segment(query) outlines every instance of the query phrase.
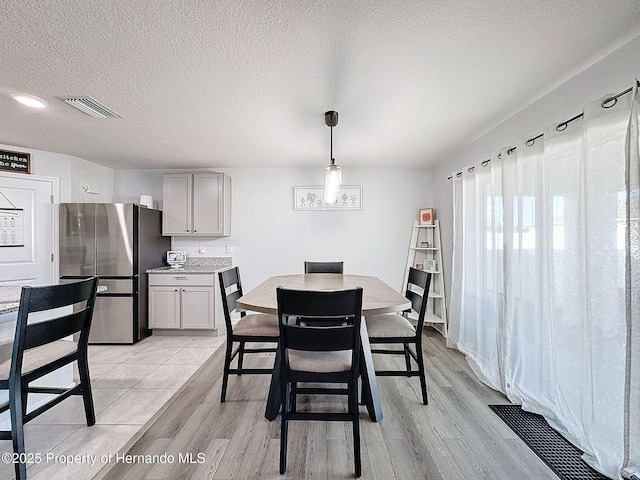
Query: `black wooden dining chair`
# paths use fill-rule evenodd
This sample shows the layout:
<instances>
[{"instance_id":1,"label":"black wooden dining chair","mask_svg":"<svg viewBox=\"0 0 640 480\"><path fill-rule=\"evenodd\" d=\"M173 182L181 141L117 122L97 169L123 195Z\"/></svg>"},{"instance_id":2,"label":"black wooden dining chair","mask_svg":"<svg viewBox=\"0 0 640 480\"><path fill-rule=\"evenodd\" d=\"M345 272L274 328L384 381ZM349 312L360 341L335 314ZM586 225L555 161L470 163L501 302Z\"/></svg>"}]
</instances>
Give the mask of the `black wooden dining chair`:
<instances>
[{"instance_id":1,"label":"black wooden dining chair","mask_svg":"<svg viewBox=\"0 0 640 480\"><path fill-rule=\"evenodd\" d=\"M361 474L361 462L358 399L358 382L361 344L360 331L362 308L362 288L337 291L307 291L291 290L277 287L278 314L280 331L280 355L282 406L280 460L280 474L286 473L288 424L292 420L352 421L354 451L355 473L358 478ZM347 411L328 411L298 410L296 399L299 394L348 395ZM343 325L319 326L322 318L344 317L349 320ZM298 325L294 319L301 316L318 320L314 326ZM305 388L297 387L300 382L305 382ZM319 385L309 388L309 383Z\"/></svg>"},{"instance_id":2,"label":"black wooden dining chair","mask_svg":"<svg viewBox=\"0 0 640 480\"><path fill-rule=\"evenodd\" d=\"M304 264L305 269L305 273L330 273L343 274L344 262L340 261L334 262L315 262L305 261Z\"/></svg>"},{"instance_id":3,"label":"black wooden dining chair","mask_svg":"<svg viewBox=\"0 0 640 480\"><path fill-rule=\"evenodd\" d=\"M343 274L343 270L344 262L340 261L332 262L313 262L305 261L304 264L305 270L305 274L334 273L332 274ZM298 323L312 326L316 323L311 319L300 317ZM336 318L332 320L332 325L339 325L343 323L342 319Z\"/></svg>"},{"instance_id":4,"label":"black wooden dining chair","mask_svg":"<svg viewBox=\"0 0 640 480\"><path fill-rule=\"evenodd\" d=\"M244 354L276 352L278 347L257 347L247 348L246 343L279 343L279 330L277 316L266 314L240 312L240 319L234 324L232 320L232 313L236 312L236 302L243 294L239 268L235 267L218 273L227 336L226 349L221 396L221 402L225 403L229 374L272 374L274 368L243 368ZM237 356L237 368L231 368L231 362ZM233 350L234 343L238 344L237 348Z\"/></svg>"},{"instance_id":5,"label":"black wooden dining chair","mask_svg":"<svg viewBox=\"0 0 640 480\"><path fill-rule=\"evenodd\" d=\"M405 370L387 370L379 369L375 370L377 376L420 376L423 405L428 403L424 364L423 359L422 336L431 279L431 273L415 269L410 267L405 297L410 300L412 305L411 309L400 314L385 314L369 316L365 318L372 354L404 355L405 359ZM381 345L401 344L403 348L373 348L373 345ZM418 370L412 370L411 357L415 360ZM410 320L415 318L415 326ZM413 343L415 351L410 348Z\"/></svg>"},{"instance_id":6,"label":"black wooden dining chair","mask_svg":"<svg viewBox=\"0 0 640 480\"><path fill-rule=\"evenodd\" d=\"M95 416L88 368L87 347L98 282L98 276L72 283L38 287L22 287L15 333L11 356L0 363L0 389L9 390L9 401L0 407L0 412L10 410L11 430L0 431L0 439L13 441L13 449L16 456L15 470L17 479L26 479L24 424L53 407L71 395L82 395L87 425L95 425ZM34 381L73 362L77 362L79 382L70 388L38 387L29 385ZM55 396L31 411L27 410L28 395L32 393L54 394ZM77 341L66 338L78 333ZM32 318L34 313L43 321Z\"/></svg>"}]
</instances>

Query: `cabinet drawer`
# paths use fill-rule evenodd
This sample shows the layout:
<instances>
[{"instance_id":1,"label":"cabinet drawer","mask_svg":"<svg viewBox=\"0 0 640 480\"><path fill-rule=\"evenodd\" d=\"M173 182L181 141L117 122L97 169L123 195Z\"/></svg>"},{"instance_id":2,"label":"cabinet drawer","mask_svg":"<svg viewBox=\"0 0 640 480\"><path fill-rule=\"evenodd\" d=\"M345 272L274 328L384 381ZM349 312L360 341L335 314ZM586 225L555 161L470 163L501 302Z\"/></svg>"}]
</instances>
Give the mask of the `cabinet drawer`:
<instances>
[{"instance_id":1,"label":"cabinet drawer","mask_svg":"<svg viewBox=\"0 0 640 480\"><path fill-rule=\"evenodd\" d=\"M203 286L214 286L214 280L215 276L212 274L185 274L174 273L170 274L149 274L149 286L163 286L167 285L172 286L188 286L192 285Z\"/></svg>"}]
</instances>

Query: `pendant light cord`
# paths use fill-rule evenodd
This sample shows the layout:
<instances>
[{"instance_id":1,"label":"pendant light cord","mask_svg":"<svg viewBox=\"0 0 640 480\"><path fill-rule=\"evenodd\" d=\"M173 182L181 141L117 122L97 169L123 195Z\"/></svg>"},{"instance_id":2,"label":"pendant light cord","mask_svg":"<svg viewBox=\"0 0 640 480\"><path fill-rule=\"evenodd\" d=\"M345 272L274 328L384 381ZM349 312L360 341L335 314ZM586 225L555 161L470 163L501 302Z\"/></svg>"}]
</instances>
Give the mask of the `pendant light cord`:
<instances>
[{"instance_id":1,"label":"pendant light cord","mask_svg":"<svg viewBox=\"0 0 640 480\"><path fill-rule=\"evenodd\" d=\"M331 165L333 165L335 164L335 160L334 160L332 151L333 147L333 136L332 134L333 130L333 126L331 126L330 129L330 155Z\"/></svg>"},{"instance_id":2,"label":"pendant light cord","mask_svg":"<svg viewBox=\"0 0 640 480\"><path fill-rule=\"evenodd\" d=\"M334 165L335 161L333 157L333 128L338 122L338 113L335 111L326 111L325 114L325 124L331 128L330 137L330 148L331 146L330 155L330 165Z\"/></svg>"}]
</instances>

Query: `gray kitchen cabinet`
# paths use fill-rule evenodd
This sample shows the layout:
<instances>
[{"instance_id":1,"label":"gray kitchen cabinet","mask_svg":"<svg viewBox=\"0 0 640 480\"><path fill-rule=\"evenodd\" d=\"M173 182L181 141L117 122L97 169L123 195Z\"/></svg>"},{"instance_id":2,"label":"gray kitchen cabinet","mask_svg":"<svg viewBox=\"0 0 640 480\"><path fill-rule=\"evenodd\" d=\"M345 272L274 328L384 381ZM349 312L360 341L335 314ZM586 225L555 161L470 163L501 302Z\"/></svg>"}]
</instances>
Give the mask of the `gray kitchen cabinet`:
<instances>
[{"instance_id":1,"label":"gray kitchen cabinet","mask_svg":"<svg viewBox=\"0 0 640 480\"><path fill-rule=\"evenodd\" d=\"M181 295L179 286L153 286L149 285L149 328L152 329L160 328L165 329L177 329L181 328L181 318L180 299Z\"/></svg>"},{"instance_id":2,"label":"gray kitchen cabinet","mask_svg":"<svg viewBox=\"0 0 640 480\"><path fill-rule=\"evenodd\" d=\"M211 274L179 274L149 274L149 328L156 329L211 330L215 329L214 300L215 276Z\"/></svg>"},{"instance_id":3,"label":"gray kitchen cabinet","mask_svg":"<svg viewBox=\"0 0 640 480\"><path fill-rule=\"evenodd\" d=\"M163 179L163 235L180 236L230 236L231 198L231 179L227 174L210 172L212 173L180 173L164 174Z\"/></svg>"}]
</instances>

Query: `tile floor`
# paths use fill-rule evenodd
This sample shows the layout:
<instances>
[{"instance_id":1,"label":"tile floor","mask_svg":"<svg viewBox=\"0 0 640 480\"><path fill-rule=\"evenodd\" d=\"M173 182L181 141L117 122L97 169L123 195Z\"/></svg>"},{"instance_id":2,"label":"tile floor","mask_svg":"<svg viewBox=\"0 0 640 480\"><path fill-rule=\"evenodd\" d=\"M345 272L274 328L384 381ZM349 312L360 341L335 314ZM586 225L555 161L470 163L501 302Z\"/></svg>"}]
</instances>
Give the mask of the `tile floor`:
<instances>
[{"instance_id":1,"label":"tile floor","mask_svg":"<svg viewBox=\"0 0 640 480\"><path fill-rule=\"evenodd\" d=\"M90 371L96 416L96 424L90 428L86 426L81 396L73 396L31 421L25 428L26 452L40 453L40 463L28 467L29 480L84 479L100 478L108 455L115 456L164 405L202 364L212 354L226 341L223 332L221 336L151 336L134 345L119 346L89 345ZM0 462L0 479L14 479L13 465ZM0 453L12 452L11 441L1 441ZM93 465L91 456L96 456Z\"/></svg>"}]
</instances>

